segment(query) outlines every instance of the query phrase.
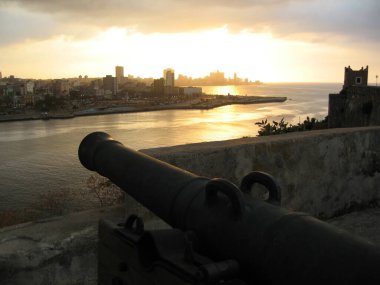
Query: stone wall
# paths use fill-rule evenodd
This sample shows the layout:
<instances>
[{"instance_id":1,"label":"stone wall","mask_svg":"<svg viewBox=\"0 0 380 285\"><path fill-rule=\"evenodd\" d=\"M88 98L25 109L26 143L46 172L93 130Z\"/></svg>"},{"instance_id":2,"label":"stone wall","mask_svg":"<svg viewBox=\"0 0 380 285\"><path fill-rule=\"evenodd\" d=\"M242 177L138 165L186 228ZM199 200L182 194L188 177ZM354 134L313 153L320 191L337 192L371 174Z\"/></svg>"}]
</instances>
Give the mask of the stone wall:
<instances>
[{"instance_id":1,"label":"stone wall","mask_svg":"<svg viewBox=\"0 0 380 285\"><path fill-rule=\"evenodd\" d=\"M342 90L339 94L329 94L329 113L328 115L330 128L350 127L369 126L380 125L380 88L372 86L363 87L359 86L352 86Z\"/></svg>"},{"instance_id":2,"label":"stone wall","mask_svg":"<svg viewBox=\"0 0 380 285\"><path fill-rule=\"evenodd\" d=\"M202 176L226 178L238 185L241 180L245 175L254 170L264 171L273 175L280 185L282 190L282 206L294 210L307 212L317 217L324 218L333 217L356 207L368 205L380 198L380 127L341 129L294 133L284 135L242 139L218 142L214 142L145 150L146 153Z\"/></svg>"}]
</instances>

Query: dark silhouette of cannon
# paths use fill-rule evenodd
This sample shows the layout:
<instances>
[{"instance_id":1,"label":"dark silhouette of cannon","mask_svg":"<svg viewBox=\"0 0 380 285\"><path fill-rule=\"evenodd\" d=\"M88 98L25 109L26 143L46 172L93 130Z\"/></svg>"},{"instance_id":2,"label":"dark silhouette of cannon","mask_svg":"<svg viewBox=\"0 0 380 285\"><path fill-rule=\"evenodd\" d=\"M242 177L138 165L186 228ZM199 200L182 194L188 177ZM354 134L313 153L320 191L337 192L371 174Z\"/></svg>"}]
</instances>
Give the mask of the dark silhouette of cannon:
<instances>
[{"instance_id":1,"label":"dark silhouette of cannon","mask_svg":"<svg viewBox=\"0 0 380 285\"><path fill-rule=\"evenodd\" d=\"M105 133L95 132L84 138L79 148L79 159L86 168L105 176L172 227L168 229L148 231L144 229L144 222L135 215L130 216L125 223L117 224L103 220L99 223L99 284L287 284L380 284L380 247L303 213L289 211L279 206L280 194L279 187L270 175L260 172L252 172L244 178L239 188L227 180L201 177L126 147ZM268 189L269 197L266 201L251 198L249 194L251 186L256 183L262 184Z\"/></svg>"}]
</instances>

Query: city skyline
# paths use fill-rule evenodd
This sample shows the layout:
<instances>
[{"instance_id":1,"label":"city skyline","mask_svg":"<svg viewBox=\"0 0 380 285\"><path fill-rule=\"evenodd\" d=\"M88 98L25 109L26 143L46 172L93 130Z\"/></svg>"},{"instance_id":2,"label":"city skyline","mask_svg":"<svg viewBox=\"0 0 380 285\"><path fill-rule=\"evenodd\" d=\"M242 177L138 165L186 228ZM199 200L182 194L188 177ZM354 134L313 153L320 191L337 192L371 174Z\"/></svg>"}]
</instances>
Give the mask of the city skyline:
<instances>
[{"instance_id":1,"label":"city skyline","mask_svg":"<svg viewBox=\"0 0 380 285\"><path fill-rule=\"evenodd\" d=\"M106 77L114 77L120 79L122 78L127 79L134 79L151 80L163 78L166 86L174 86L177 80L181 81L188 80L204 80L209 79L226 81L236 81L237 83L245 81L247 83L260 83L260 80L251 81L247 78L240 78L236 72L233 73L233 77L227 77L224 71L217 70L208 72L205 76L197 77L188 76L188 75L180 73L176 73L173 68L167 68L163 69L163 75L156 78L150 77L140 77L133 74L124 75L124 66L118 65L114 67L114 72L111 74L104 74L100 76L94 77L90 77L86 74L80 74L79 76L67 77L47 78L43 78L21 77L14 74L10 74L4 77L4 79L15 78L25 80L50 80L65 79L76 80L74 79L85 80L100 79ZM0 79L2 79L2 73L0 69ZM168 82L167 76L171 77Z\"/></svg>"},{"instance_id":2,"label":"city skyline","mask_svg":"<svg viewBox=\"0 0 380 285\"><path fill-rule=\"evenodd\" d=\"M24 78L69 78L85 75L92 77L101 77L105 74L112 74L116 65L124 66L126 74L134 74L140 77L161 78L163 67L170 66L175 70L192 77L203 77L211 70L224 70L226 77L232 77L235 71L243 78L268 82L342 82L342 70L345 65L359 68L364 65L370 65L369 82L375 82L375 78L380 72L380 60L377 55L380 39L377 29L380 25L380 20L377 14L380 9L380 2L373 0L356 1L350 0L324 1L320 0L308 1L250 1L242 0L233 2L208 0L200 2L170 1L121 2L97 0L88 5L86 1L50 1L0 0L0 70L4 78L12 74Z\"/></svg>"}]
</instances>

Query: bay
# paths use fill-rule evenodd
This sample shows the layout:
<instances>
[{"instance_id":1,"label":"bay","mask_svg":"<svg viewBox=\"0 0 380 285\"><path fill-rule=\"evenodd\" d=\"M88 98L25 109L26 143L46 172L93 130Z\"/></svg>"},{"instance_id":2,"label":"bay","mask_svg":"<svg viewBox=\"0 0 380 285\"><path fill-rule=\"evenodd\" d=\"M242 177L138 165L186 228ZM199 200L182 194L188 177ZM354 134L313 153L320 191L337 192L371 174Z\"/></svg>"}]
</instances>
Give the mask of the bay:
<instances>
[{"instance_id":1,"label":"bay","mask_svg":"<svg viewBox=\"0 0 380 285\"><path fill-rule=\"evenodd\" d=\"M61 120L8 122L0 124L0 209L18 208L27 207L37 199L39 194L49 191L59 191L64 190L75 191L84 187L86 178L90 176L91 172L83 168L80 164L77 157L77 149L82 139L88 134L95 131L104 131L131 148L138 149L211 141L232 139L247 136L256 136L258 129L254 122L266 119L270 121L283 119L294 124L304 120L307 116L322 119L328 114L328 94L340 92L341 84L327 83L279 83L273 84L234 86L203 86L203 92L210 94L221 94L271 96L285 96L289 99L283 103L278 103L247 105L231 105L209 110L170 110L122 114L102 115Z\"/></svg>"}]
</instances>

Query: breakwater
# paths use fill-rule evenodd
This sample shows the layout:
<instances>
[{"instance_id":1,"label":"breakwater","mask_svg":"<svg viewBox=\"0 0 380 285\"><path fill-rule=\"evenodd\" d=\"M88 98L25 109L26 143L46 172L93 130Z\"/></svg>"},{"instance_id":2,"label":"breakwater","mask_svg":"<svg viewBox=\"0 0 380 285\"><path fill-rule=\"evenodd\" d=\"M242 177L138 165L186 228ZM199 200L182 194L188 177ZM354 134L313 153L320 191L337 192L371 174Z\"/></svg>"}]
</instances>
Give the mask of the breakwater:
<instances>
[{"instance_id":1,"label":"breakwater","mask_svg":"<svg viewBox=\"0 0 380 285\"><path fill-rule=\"evenodd\" d=\"M239 104L248 104L279 103L284 102L288 99L285 97L274 97L252 96L233 96L211 95L206 97L210 97L210 99L205 99L194 102L188 102L168 104L159 104L151 105L147 104L118 106L88 108L73 112L41 114L33 112L26 114L4 115L0 116L0 122L2 122L32 120L63 119L69 119L81 116L88 116L127 113L156 111L169 110L208 110L228 105Z\"/></svg>"}]
</instances>

